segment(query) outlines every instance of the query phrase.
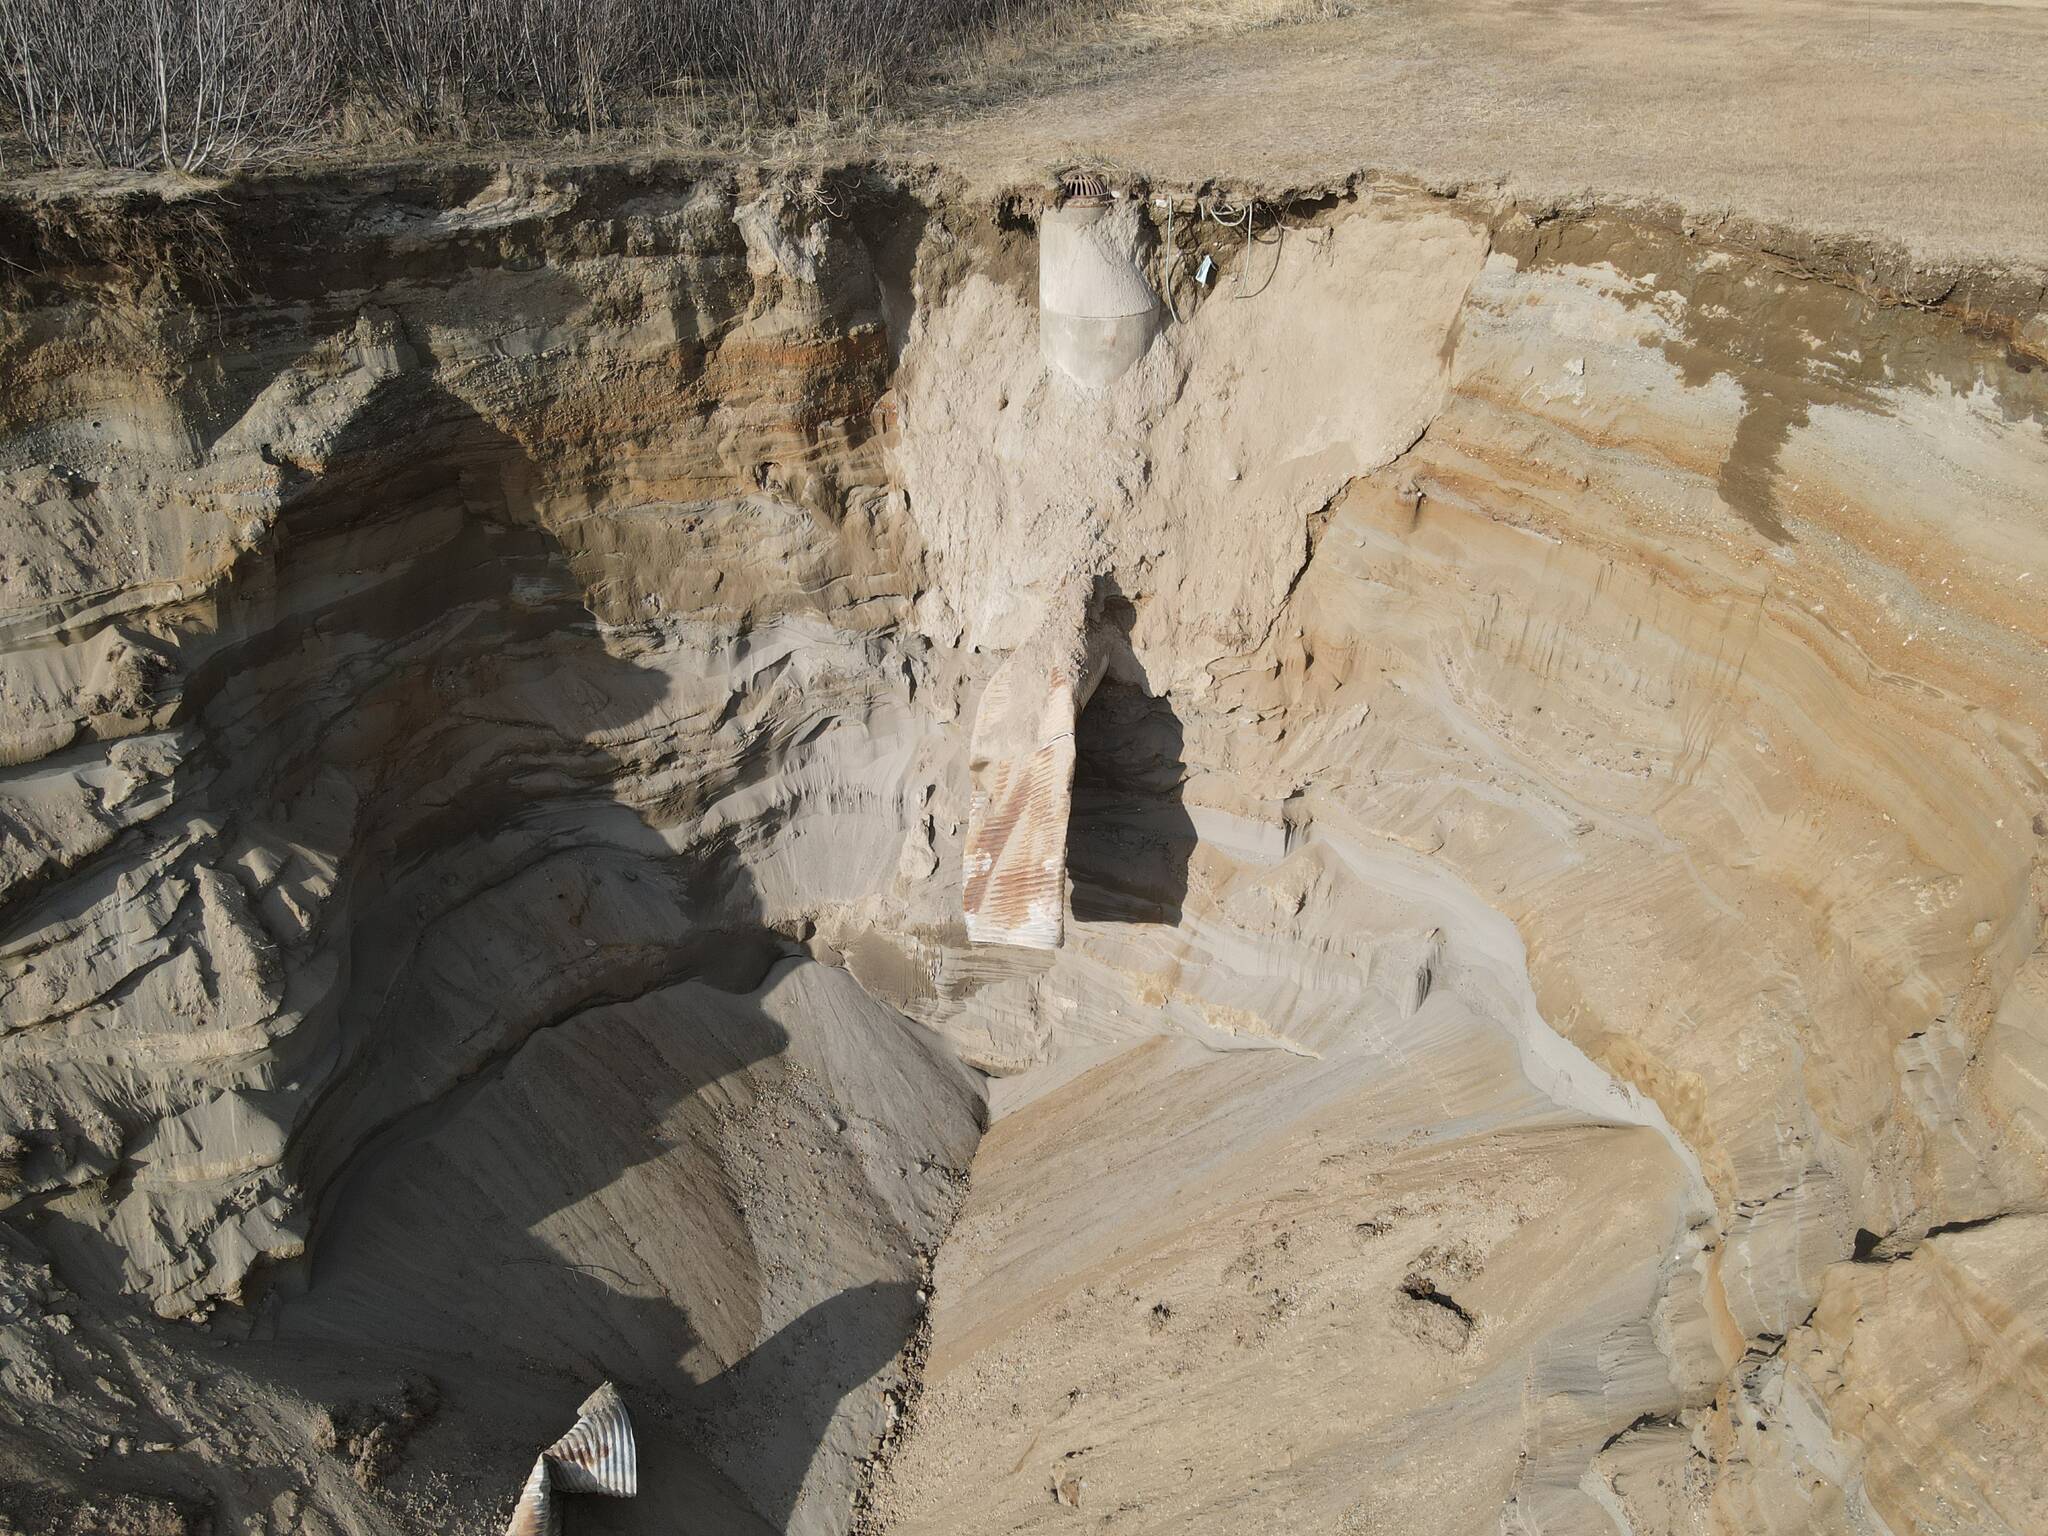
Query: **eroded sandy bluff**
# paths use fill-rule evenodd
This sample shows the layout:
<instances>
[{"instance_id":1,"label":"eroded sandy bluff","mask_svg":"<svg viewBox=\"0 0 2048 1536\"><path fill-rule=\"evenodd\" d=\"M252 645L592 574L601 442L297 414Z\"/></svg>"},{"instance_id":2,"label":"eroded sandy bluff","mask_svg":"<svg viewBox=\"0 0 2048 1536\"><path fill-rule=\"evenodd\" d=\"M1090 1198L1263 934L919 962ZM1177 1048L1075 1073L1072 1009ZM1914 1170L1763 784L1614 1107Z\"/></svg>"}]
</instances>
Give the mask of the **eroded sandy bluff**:
<instances>
[{"instance_id":1,"label":"eroded sandy bluff","mask_svg":"<svg viewBox=\"0 0 2048 1536\"><path fill-rule=\"evenodd\" d=\"M2037 266L1914 256L1593 199L1572 207L1385 175L1207 184L1126 170L1008 185L881 161L770 168L649 163L406 166L248 178L222 200L16 198L0 220L0 1134L0 1523L28 1532L499 1532L523 1477L608 1379L638 1442L634 1498L567 1497L570 1532L1473 1532L2014 1533L2048 1529L2048 947L2048 326Z\"/></svg>"}]
</instances>

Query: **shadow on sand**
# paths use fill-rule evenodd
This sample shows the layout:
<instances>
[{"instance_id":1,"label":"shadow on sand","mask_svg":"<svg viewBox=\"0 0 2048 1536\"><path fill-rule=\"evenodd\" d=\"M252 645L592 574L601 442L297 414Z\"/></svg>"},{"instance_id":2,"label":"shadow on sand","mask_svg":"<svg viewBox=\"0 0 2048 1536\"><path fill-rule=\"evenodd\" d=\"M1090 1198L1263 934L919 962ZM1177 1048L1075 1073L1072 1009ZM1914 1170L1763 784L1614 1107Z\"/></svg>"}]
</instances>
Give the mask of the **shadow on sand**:
<instances>
[{"instance_id":1,"label":"shadow on sand","mask_svg":"<svg viewBox=\"0 0 2048 1536\"><path fill-rule=\"evenodd\" d=\"M1107 582L1100 609L1113 659L1109 671L1076 724L1076 787L1067 840L1073 916L1079 922L1178 924L1188 886L1188 869L1198 836L1183 799L1187 768L1183 755L1185 732L1169 698L1153 696L1147 675L1131 653L1129 639L1135 616L1133 605Z\"/></svg>"},{"instance_id":2,"label":"shadow on sand","mask_svg":"<svg viewBox=\"0 0 2048 1536\"><path fill-rule=\"evenodd\" d=\"M682 859L614 787L672 686L665 675L609 651L583 598L590 576L533 515L535 466L519 442L416 372L380 385L316 473L295 470L274 538L236 576L213 659L188 678L186 717L203 725L181 792L220 819L224 843L295 849L257 906L292 890L318 917L281 955L289 1006L304 1014L265 1070L294 1129L290 1173L315 1202L306 1258L255 1278L246 1307L215 1320L216 1361L313 1403L380 1402L407 1376L431 1376L440 1400L388 1482L356 1506L368 1529L481 1530L501 1524L536 1452L570 1425L578 1401L604 1377L623 1390L641 1444L641 1497L572 1501L572 1532L784 1531L840 1404L902 1350L920 1313L913 1285L893 1278L848 1285L774 1327L752 1311L765 1283L755 1224L817 1222L824 1194L750 1138L783 1134L748 1068L782 1055L823 968L765 923L750 880L730 846ZM70 1272L118 1307L119 1254L77 1223L55 1245ZM820 1274L909 1274L907 1239L884 1230L854 1263L821 1251ZM249 1467L221 1514L264 1509L285 1471ZM322 863L341 872L333 891L307 894Z\"/></svg>"}]
</instances>

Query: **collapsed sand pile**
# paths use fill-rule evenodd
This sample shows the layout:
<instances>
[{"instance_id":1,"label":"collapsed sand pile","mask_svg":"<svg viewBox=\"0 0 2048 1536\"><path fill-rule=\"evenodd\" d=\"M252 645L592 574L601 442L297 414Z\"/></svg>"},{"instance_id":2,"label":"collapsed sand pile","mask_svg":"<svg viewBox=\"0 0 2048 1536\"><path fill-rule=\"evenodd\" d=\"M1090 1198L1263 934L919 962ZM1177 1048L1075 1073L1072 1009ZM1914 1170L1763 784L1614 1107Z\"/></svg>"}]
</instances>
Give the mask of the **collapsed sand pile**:
<instances>
[{"instance_id":1,"label":"collapsed sand pile","mask_svg":"<svg viewBox=\"0 0 2048 1536\"><path fill-rule=\"evenodd\" d=\"M1408 192L1335 199L1258 232L1203 228L1220 271L1167 315L1091 314L1122 370L1080 381L1045 358L1036 224L872 175L742 182L593 169L556 177L460 172L259 186L205 230L158 211L156 275L137 281L43 226L1 324L5 569L0 1301L0 1508L24 1530L499 1531L529 1466L599 1380L617 1381L639 1440L640 1494L572 1509L572 1530L1016 1532L1076 1516L1129 1530L2025 1531L2041 1524L2038 1213L2048 1209L2048 608L2048 389L2009 317L1908 310L1618 217L1554 221ZM989 687L1079 603L1072 775L1057 949L975 946L965 922L976 713ZM1160 210L1111 209L1154 285ZM189 256L219 237L237 267L210 289Z\"/></svg>"}]
</instances>

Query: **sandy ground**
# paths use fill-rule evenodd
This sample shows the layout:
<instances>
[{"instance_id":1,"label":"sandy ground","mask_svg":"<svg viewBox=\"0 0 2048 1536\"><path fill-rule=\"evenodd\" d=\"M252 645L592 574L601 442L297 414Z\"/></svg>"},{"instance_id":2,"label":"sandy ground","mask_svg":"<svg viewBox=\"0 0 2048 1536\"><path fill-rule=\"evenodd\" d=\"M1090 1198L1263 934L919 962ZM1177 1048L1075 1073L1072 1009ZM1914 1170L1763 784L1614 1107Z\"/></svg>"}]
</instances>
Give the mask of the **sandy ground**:
<instances>
[{"instance_id":1,"label":"sandy ground","mask_svg":"<svg viewBox=\"0 0 2048 1536\"><path fill-rule=\"evenodd\" d=\"M1988 4L1828 0L1374 0L1345 17L1161 49L1075 85L905 135L978 181L1027 176L1077 160L1104 162L1178 180L1305 184L1367 168L1462 184L1499 182L1517 196L1663 200L1706 215L1732 213L1794 228L1900 243L1922 259L2039 265L2048 259L2048 7L2033 0Z\"/></svg>"}]
</instances>

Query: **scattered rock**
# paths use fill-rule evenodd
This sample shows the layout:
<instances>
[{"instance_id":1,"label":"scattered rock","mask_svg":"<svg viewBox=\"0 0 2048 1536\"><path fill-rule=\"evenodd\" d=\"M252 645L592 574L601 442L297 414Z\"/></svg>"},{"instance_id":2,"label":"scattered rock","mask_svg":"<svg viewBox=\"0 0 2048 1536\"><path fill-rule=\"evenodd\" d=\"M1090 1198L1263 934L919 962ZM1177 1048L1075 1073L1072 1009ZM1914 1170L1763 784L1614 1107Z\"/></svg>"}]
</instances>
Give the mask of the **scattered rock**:
<instances>
[{"instance_id":1,"label":"scattered rock","mask_svg":"<svg viewBox=\"0 0 2048 1536\"><path fill-rule=\"evenodd\" d=\"M397 1471L411 1437L440 1409L440 1390L434 1381L423 1373L411 1373L385 1397L371 1402L349 1402L317 1411L310 1436L315 1447L349 1463L358 1485L367 1491L375 1488Z\"/></svg>"}]
</instances>

